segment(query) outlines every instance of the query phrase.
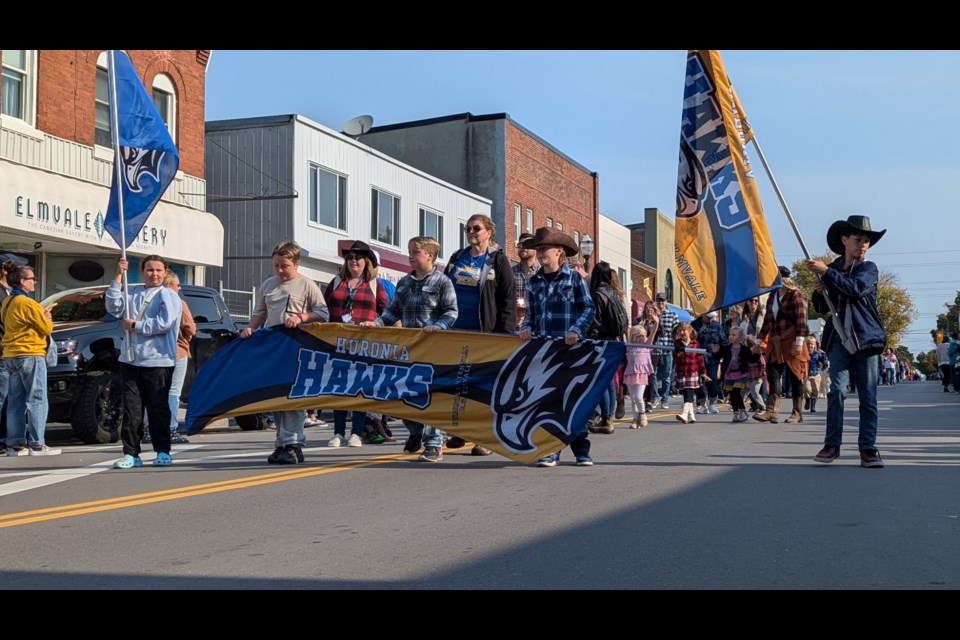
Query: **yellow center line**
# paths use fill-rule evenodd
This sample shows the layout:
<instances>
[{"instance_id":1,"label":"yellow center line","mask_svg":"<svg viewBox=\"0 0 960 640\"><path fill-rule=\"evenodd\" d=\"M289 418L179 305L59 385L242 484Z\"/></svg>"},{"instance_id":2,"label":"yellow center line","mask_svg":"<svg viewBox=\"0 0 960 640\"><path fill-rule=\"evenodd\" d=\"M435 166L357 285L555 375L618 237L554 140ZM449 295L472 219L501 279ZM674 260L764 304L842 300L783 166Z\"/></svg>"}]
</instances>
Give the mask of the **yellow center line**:
<instances>
[{"instance_id":1,"label":"yellow center line","mask_svg":"<svg viewBox=\"0 0 960 640\"><path fill-rule=\"evenodd\" d=\"M0 528L4 528L130 507L259 486L322 475L397 461L410 458L410 454L394 454L367 459L346 461L320 467L300 468L250 477L221 481L171 489L73 504L0 515Z\"/></svg>"}]
</instances>

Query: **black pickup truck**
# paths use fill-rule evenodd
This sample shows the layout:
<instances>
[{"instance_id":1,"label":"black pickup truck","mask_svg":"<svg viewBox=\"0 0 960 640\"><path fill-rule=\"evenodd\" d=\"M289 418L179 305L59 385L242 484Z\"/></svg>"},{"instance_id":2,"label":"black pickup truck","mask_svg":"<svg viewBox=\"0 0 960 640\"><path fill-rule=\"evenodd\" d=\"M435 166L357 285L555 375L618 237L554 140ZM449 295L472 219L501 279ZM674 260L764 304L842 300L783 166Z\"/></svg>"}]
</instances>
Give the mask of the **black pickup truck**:
<instances>
[{"instance_id":1,"label":"black pickup truck","mask_svg":"<svg viewBox=\"0 0 960 640\"><path fill-rule=\"evenodd\" d=\"M53 339L58 345L58 364L48 369L48 384L49 422L69 422L76 436L87 444L113 443L119 439L123 417L118 363L123 332L120 320L106 311L104 296L107 286L93 286L59 292L40 302L43 307L56 303L52 310L54 326ZM196 373L217 349L238 337L238 329L218 291L207 287L183 284L181 294L188 304L197 326L196 336L191 342L191 354L180 402L186 402ZM259 414L236 417L236 422L243 430L257 430L266 428L266 416Z\"/></svg>"}]
</instances>

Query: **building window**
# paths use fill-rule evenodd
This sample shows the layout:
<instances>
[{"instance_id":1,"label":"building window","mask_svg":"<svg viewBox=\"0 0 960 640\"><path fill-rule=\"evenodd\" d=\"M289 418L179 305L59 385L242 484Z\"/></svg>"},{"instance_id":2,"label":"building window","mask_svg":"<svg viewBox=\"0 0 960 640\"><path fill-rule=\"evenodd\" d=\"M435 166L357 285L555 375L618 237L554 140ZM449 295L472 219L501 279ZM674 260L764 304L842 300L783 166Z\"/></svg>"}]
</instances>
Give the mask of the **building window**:
<instances>
[{"instance_id":1,"label":"building window","mask_svg":"<svg viewBox=\"0 0 960 640\"><path fill-rule=\"evenodd\" d=\"M559 222L556 223L556 228L558 231L562 231L563 229L563 224Z\"/></svg>"},{"instance_id":2,"label":"building window","mask_svg":"<svg viewBox=\"0 0 960 640\"><path fill-rule=\"evenodd\" d=\"M664 292L669 303L676 305L674 301L674 291L672 271L668 268L665 273L664 284Z\"/></svg>"},{"instance_id":3,"label":"building window","mask_svg":"<svg viewBox=\"0 0 960 640\"><path fill-rule=\"evenodd\" d=\"M172 139L176 141L177 104L175 87L171 78L166 74L158 74L153 81L152 97L159 114L163 120L167 127Z\"/></svg>"},{"instance_id":4,"label":"building window","mask_svg":"<svg viewBox=\"0 0 960 640\"><path fill-rule=\"evenodd\" d=\"M573 239L575 244L579 247L580 243L580 235L578 231L573 231L572 234Z\"/></svg>"},{"instance_id":5,"label":"building window","mask_svg":"<svg viewBox=\"0 0 960 640\"><path fill-rule=\"evenodd\" d=\"M346 177L326 170L311 164L310 169L310 187L309 222L322 225L346 231Z\"/></svg>"},{"instance_id":6,"label":"building window","mask_svg":"<svg viewBox=\"0 0 960 640\"><path fill-rule=\"evenodd\" d=\"M3 50L2 59L2 115L8 116L22 120L33 127L35 120L36 52L32 50Z\"/></svg>"},{"instance_id":7,"label":"building window","mask_svg":"<svg viewBox=\"0 0 960 640\"><path fill-rule=\"evenodd\" d=\"M466 231L466 222L462 220L459 224L459 228L460 242L459 249L463 249L468 246L468 241Z\"/></svg>"},{"instance_id":8,"label":"building window","mask_svg":"<svg viewBox=\"0 0 960 640\"><path fill-rule=\"evenodd\" d=\"M532 209L528 208L526 210L526 226L525 230L528 232L533 233L534 229L534 213Z\"/></svg>"},{"instance_id":9,"label":"building window","mask_svg":"<svg viewBox=\"0 0 960 640\"><path fill-rule=\"evenodd\" d=\"M523 231L521 227L522 223L521 219L522 209L521 205L518 203L514 205L515 213L515 240L519 242L520 235Z\"/></svg>"},{"instance_id":10,"label":"building window","mask_svg":"<svg viewBox=\"0 0 960 640\"><path fill-rule=\"evenodd\" d=\"M104 147L112 147L109 101L108 74L106 67L106 52L102 52L99 57L96 73L95 104L95 144Z\"/></svg>"},{"instance_id":11,"label":"building window","mask_svg":"<svg viewBox=\"0 0 960 640\"><path fill-rule=\"evenodd\" d=\"M441 247L437 257L440 258L444 256L443 245L443 216L439 213L423 208L419 208L419 235L434 238L440 243Z\"/></svg>"},{"instance_id":12,"label":"building window","mask_svg":"<svg viewBox=\"0 0 960 640\"><path fill-rule=\"evenodd\" d=\"M626 290L628 286L626 270L622 269L623 268L618 268L618 278L620 282L621 287L625 289L624 293L629 294L630 292Z\"/></svg>"},{"instance_id":13,"label":"building window","mask_svg":"<svg viewBox=\"0 0 960 640\"><path fill-rule=\"evenodd\" d=\"M549 217L547 217L546 220L546 227L551 228L553 227L553 219Z\"/></svg>"},{"instance_id":14,"label":"building window","mask_svg":"<svg viewBox=\"0 0 960 640\"><path fill-rule=\"evenodd\" d=\"M400 204L400 198L374 188L371 192L372 196L372 238L390 245L399 246Z\"/></svg>"}]
</instances>

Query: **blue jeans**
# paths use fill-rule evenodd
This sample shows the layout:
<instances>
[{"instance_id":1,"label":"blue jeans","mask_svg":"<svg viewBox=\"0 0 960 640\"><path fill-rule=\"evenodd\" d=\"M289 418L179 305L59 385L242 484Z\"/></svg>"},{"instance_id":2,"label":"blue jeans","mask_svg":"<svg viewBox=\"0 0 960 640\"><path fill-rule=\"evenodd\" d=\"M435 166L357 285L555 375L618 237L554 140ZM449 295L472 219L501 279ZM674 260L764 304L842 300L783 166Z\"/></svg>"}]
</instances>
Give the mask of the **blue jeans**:
<instances>
[{"instance_id":1,"label":"blue jeans","mask_svg":"<svg viewBox=\"0 0 960 640\"><path fill-rule=\"evenodd\" d=\"M661 354L661 361L656 372L656 378L660 385L660 394L661 403L669 403L669 393L672 381L673 371L673 352L664 350ZM654 389L654 400L656 400L656 389Z\"/></svg>"},{"instance_id":2,"label":"blue jeans","mask_svg":"<svg viewBox=\"0 0 960 640\"><path fill-rule=\"evenodd\" d=\"M361 437L364 433L364 429L366 413L361 411L351 411L351 433ZM334 435L345 436L347 412L346 410L333 410L334 424Z\"/></svg>"},{"instance_id":3,"label":"blue jeans","mask_svg":"<svg viewBox=\"0 0 960 640\"><path fill-rule=\"evenodd\" d=\"M601 417L609 417L613 415L616 404L616 388L612 380L609 386L600 397L599 409Z\"/></svg>"},{"instance_id":4,"label":"blue jeans","mask_svg":"<svg viewBox=\"0 0 960 640\"><path fill-rule=\"evenodd\" d=\"M276 435L274 445L276 447L284 447L289 445L302 446L306 441L304 434L304 423L306 415L305 410L294 410L290 411L274 411L273 415L275 419L276 428Z\"/></svg>"},{"instance_id":5,"label":"blue jeans","mask_svg":"<svg viewBox=\"0 0 960 640\"><path fill-rule=\"evenodd\" d=\"M697 388L696 397L698 402L703 403L708 400L712 403L716 402L721 395L720 364L720 360L705 359L705 368L707 375L712 380Z\"/></svg>"},{"instance_id":6,"label":"blue jeans","mask_svg":"<svg viewBox=\"0 0 960 640\"><path fill-rule=\"evenodd\" d=\"M29 445L41 445L45 443L45 429L48 413L48 406L46 394L47 380L47 370L45 356L4 357L3 363L9 377L7 403L7 433L6 442L8 446L25 446L29 435Z\"/></svg>"},{"instance_id":7,"label":"blue jeans","mask_svg":"<svg viewBox=\"0 0 960 640\"><path fill-rule=\"evenodd\" d=\"M443 432L436 428L413 420L403 419L403 423L406 427L411 435L422 435L422 444L424 447L431 446L440 448L443 444Z\"/></svg>"},{"instance_id":8,"label":"blue jeans","mask_svg":"<svg viewBox=\"0 0 960 640\"><path fill-rule=\"evenodd\" d=\"M171 381L171 385L168 397L171 415L170 426L171 432L178 430L178 417L180 397L184 383L188 361L186 356L177 360L173 370Z\"/></svg>"},{"instance_id":9,"label":"blue jeans","mask_svg":"<svg viewBox=\"0 0 960 640\"><path fill-rule=\"evenodd\" d=\"M859 431L858 446L859 450L875 450L878 425L877 393L878 373L878 356L861 353L850 354L839 341L834 341L828 353L830 365L830 388L828 394L825 446L840 446L842 441L844 401L846 397L848 381L852 380L856 387L859 399Z\"/></svg>"},{"instance_id":10,"label":"blue jeans","mask_svg":"<svg viewBox=\"0 0 960 640\"><path fill-rule=\"evenodd\" d=\"M6 401L8 393L9 383L9 374L3 361L0 359L0 444L4 444L7 434L6 411Z\"/></svg>"}]
</instances>

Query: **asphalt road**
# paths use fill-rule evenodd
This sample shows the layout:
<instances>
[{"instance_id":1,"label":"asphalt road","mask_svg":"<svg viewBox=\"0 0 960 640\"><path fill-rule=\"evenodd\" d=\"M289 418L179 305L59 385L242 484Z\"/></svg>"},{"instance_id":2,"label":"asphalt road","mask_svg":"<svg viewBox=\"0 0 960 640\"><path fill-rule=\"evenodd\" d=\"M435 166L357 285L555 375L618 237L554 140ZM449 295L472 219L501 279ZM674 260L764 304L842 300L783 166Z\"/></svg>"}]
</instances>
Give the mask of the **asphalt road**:
<instances>
[{"instance_id":1,"label":"asphalt road","mask_svg":"<svg viewBox=\"0 0 960 640\"><path fill-rule=\"evenodd\" d=\"M576 467L568 450L557 468L544 469L521 465L497 456L471 458L467 449L446 452L440 464L415 463L395 445L324 449L331 428L308 428L307 463L287 468L266 465L273 432L244 432L220 424L174 449L174 467L141 469L121 471L108 468L120 454L119 446L86 446L67 440L57 458L0 458L0 579L7 589L917 589L957 589L960 585L960 395L943 393L938 382L913 382L880 389L880 448L887 466L880 470L859 468L855 427L847 426L841 458L829 466L811 461L823 442L825 404L800 424L732 423L728 409L687 426L660 412L645 430L629 430L624 422L612 435L591 435L595 467ZM847 425L855 424L856 400L847 400ZM52 429L50 444L70 433Z\"/></svg>"}]
</instances>

